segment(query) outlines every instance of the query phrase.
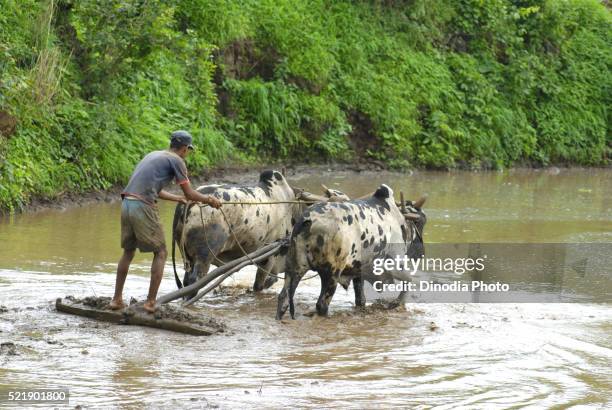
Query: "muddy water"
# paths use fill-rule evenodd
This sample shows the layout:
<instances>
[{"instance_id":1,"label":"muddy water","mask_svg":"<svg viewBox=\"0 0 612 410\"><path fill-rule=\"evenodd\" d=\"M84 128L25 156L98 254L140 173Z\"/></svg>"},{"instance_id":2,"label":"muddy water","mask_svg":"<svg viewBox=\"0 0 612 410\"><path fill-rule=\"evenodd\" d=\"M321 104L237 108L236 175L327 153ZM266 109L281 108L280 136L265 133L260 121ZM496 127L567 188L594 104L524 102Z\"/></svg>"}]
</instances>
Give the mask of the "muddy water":
<instances>
[{"instance_id":1,"label":"muddy water","mask_svg":"<svg viewBox=\"0 0 612 410\"><path fill-rule=\"evenodd\" d=\"M603 303L543 304L408 304L405 310L369 309L364 313L354 311L352 291L337 290L328 319L303 314L313 310L318 292L318 278L303 283L298 290L298 319L279 322L274 320L277 287L257 295L246 291L254 276L251 268L240 272L221 293L205 298L197 307L225 321L230 329L227 334L200 338L144 328L107 325L54 312L51 301L60 296L112 295L115 264L119 256L119 203L16 216L0 222L0 304L7 308L0 315L0 342L15 342L18 355L0 354L0 394L15 388L69 388L71 406L135 408L143 407L232 408L240 407L273 408L284 406L336 408L453 407L482 408L520 406L543 407L581 405L597 408L612 406L612 305ZM355 196L365 194L384 182L410 197L428 193L426 242L612 242L612 170L563 170L559 171L514 171L507 173L334 173L291 175L290 183L318 192L321 181ZM138 255L126 285L125 297L143 298L148 288L149 257ZM172 270L168 263L161 292L173 290ZM171 226L172 205L161 206L165 227Z\"/></svg>"}]
</instances>

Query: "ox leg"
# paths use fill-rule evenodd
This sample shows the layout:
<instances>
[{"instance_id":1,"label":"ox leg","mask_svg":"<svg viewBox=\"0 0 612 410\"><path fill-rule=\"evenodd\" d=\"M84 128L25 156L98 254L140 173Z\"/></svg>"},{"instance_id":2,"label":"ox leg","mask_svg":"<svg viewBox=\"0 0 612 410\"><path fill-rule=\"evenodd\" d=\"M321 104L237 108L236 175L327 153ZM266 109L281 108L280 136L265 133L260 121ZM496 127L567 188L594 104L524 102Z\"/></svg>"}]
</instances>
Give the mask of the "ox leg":
<instances>
[{"instance_id":1,"label":"ox leg","mask_svg":"<svg viewBox=\"0 0 612 410\"><path fill-rule=\"evenodd\" d=\"M187 232L185 243L185 251L189 260L193 262L191 271L185 273L185 286L190 285L207 274L211 263L219 264L215 260L215 256L219 255L227 242L229 235L222 227L217 224L206 225L206 229L199 227L194 227Z\"/></svg>"},{"instance_id":2,"label":"ox leg","mask_svg":"<svg viewBox=\"0 0 612 410\"><path fill-rule=\"evenodd\" d=\"M289 298L290 290L291 288L296 289L292 284L293 283L295 274L291 273L286 273L285 276L284 285L281 291L278 296L277 312L276 319L278 320L282 319L283 316L288 308L290 303Z\"/></svg>"},{"instance_id":3,"label":"ox leg","mask_svg":"<svg viewBox=\"0 0 612 410\"><path fill-rule=\"evenodd\" d=\"M292 275L286 274L283 288L278 296L277 306L277 310L276 319L278 320L282 319L282 318L285 313L287 309L289 304L288 297L288 289L290 285L292 279Z\"/></svg>"},{"instance_id":4,"label":"ox leg","mask_svg":"<svg viewBox=\"0 0 612 410\"><path fill-rule=\"evenodd\" d=\"M274 256L270 258L268 266L265 268L273 275L268 275L264 283L264 289L268 289L275 283L279 280L278 275L285 270L286 264L286 259L283 254L279 254Z\"/></svg>"},{"instance_id":5,"label":"ox leg","mask_svg":"<svg viewBox=\"0 0 612 410\"><path fill-rule=\"evenodd\" d=\"M366 300L364 290L364 280L360 277L356 277L352 279L353 286L355 294L355 305L358 307L365 307L366 303Z\"/></svg>"},{"instance_id":6,"label":"ox leg","mask_svg":"<svg viewBox=\"0 0 612 410\"><path fill-rule=\"evenodd\" d=\"M309 269L309 265L306 259L306 252L302 251L302 244L293 238L287 257L278 259L279 262L277 272L282 268L285 272L284 286L278 297L277 313L276 318L280 320L289 306L292 318L295 318L294 296L297 286L302 278Z\"/></svg>"},{"instance_id":7,"label":"ox leg","mask_svg":"<svg viewBox=\"0 0 612 410\"><path fill-rule=\"evenodd\" d=\"M330 272L325 272L319 274L321 281L321 289L320 296L318 300L316 305L317 313L321 316L326 316L328 312L329 305L332 299L337 287L337 283Z\"/></svg>"},{"instance_id":8,"label":"ox leg","mask_svg":"<svg viewBox=\"0 0 612 410\"><path fill-rule=\"evenodd\" d=\"M204 259L197 258L193 264L190 270L185 272L183 283L185 287L194 283L199 279L206 275L210 269L211 261Z\"/></svg>"},{"instance_id":9,"label":"ox leg","mask_svg":"<svg viewBox=\"0 0 612 410\"><path fill-rule=\"evenodd\" d=\"M268 269L267 269L269 258L265 263L262 270L262 267L258 267L256 275L254 284L253 285L253 291L255 292L259 292L265 289L265 282L268 275Z\"/></svg>"},{"instance_id":10,"label":"ox leg","mask_svg":"<svg viewBox=\"0 0 612 410\"><path fill-rule=\"evenodd\" d=\"M199 228L193 228L187 232L185 250L187 254L188 260L193 261L191 265L191 270L186 271L183 282L185 286L191 285L208 273L211 264L215 258L221 251L228 238L228 234L218 225L214 224L205 229ZM188 296L188 298L195 296L195 294Z\"/></svg>"},{"instance_id":11,"label":"ox leg","mask_svg":"<svg viewBox=\"0 0 612 410\"><path fill-rule=\"evenodd\" d=\"M278 279L277 275L279 270L278 268L279 262L277 257L273 256L266 260L262 267L258 267L253 289L256 292L262 291L262 290L270 288Z\"/></svg>"},{"instance_id":12,"label":"ox leg","mask_svg":"<svg viewBox=\"0 0 612 410\"><path fill-rule=\"evenodd\" d=\"M209 271L210 265L210 261L204 261L196 260L196 261L190 271L186 271L183 282L184 286L188 286L196 282L200 278L204 276ZM184 295L184 300L189 300L197 295L197 291L195 291L185 296Z\"/></svg>"},{"instance_id":13,"label":"ox leg","mask_svg":"<svg viewBox=\"0 0 612 410\"><path fill-rule=\"evenodd\" d=\"M299 283L303 276L303 274L301 274L293 276L289 288L289 306L290 312L292 319L295 319L295 313L294 298L295 292Z\"/></svg>"},{"instance_id":14,"label":"ox leg","mask_svg":"<svg viewBox=\"0 0 612 410\"><path fill-rule=\"evenodd\" d=\"M295 292L300 281L303 276L303 273L299 274L289 273L285 273L285 279L284 286L280 293L278 297L277 312L276 319L279 320L283 317L288 307L289 308L292 319L295 319L295 313L294 298Z\"/></svg>"}]
</instances>

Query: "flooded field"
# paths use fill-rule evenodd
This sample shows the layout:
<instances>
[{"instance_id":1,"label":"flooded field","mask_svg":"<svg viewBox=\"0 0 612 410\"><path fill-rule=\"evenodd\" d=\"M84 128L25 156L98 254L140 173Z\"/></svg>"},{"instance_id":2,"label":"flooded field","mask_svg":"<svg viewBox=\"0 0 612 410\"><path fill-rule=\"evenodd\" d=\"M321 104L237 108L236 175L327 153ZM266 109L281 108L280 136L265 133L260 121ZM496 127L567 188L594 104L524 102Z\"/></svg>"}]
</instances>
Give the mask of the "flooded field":
<instances>
[{"instance_id":1,"label":"flooded field","mask_svg":"<svg viewBox=\"0 0 612 410\"><path fill-rule=\"evenodd\" d=\"M15 216L0 222L0 343L14 342L16 354L0 353L0 394L12 389L65 388L70 390L70 406L136 408L146 407L237 408L315 407L320 408L456 407L481 408L580 406L603 408L612 406L612 304L608 303L407 304L405 309L388 310L370 307L364 312L355 310L352 289L336 291L328 319L311 315L319 292L319 278L303 281L297 293L298 319L275 321L277 285L259 295L250 292L255 270L248 267L225 283L229 286L197 303L195 307L227 323L228 331L218 336L197 337L144 328L106 324L54 312L53 302L60 296L112 295L119 251L119 202ZM612 170L573 170L547 171L510 171L505 173L417 172L413 174L332 172L289 176L289 183L318 193L322 182L355 197L371 192L382 182L414 199L427 192L425 243L559 243L612 243ZM136 257L123 295L143 299L148 289L150 254ZM600 299L612 295L612 282L608 280L578 289L588 302L591 291ZM168 243L174 204L165 203L160 206ZM176 289L170 260L159 294Z\"/></svg>"}]
</instances>

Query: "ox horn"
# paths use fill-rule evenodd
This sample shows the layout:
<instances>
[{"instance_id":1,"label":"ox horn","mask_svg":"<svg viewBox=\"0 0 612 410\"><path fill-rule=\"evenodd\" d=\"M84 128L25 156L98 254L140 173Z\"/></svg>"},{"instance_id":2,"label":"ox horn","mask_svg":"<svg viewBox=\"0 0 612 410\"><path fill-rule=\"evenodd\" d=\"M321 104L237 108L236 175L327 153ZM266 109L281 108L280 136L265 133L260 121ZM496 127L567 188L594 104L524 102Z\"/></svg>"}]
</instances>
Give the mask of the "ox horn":
<instances>
[{"instance_id":1,"label":"ox horn","mask_svg":"<svg viewBox=\"0 0 612 410\"><path fill-rule=\"evenodd\" d=\"M357 198L355 199L365 199L369 198L373 196L375 192L371 192L369 193L368 193L364 195Z\"/></svg>"},{"instance_id":2,"label":"ox horn","mask_svg":"<svg viewBox=\"0 0 612 410\"><path fill-rule=\"evenodd\" d=\"M404 218L407 220L416 221L420 219L421 217L419 214L410 212L408 212L404 214Z\"/></svg>"},{"instance_id":3,"label":"ox horn","mask_svg":"<svg viewBox=\"0 0 612 410\"><path fill-rule=\"evenodd\" d=\"M425 203L427 199L427 195L425 195L423 196L415 202L414 201L413 206L417 208L417 209L421 209L424 204Z\"/></svg>"}]
</instances>

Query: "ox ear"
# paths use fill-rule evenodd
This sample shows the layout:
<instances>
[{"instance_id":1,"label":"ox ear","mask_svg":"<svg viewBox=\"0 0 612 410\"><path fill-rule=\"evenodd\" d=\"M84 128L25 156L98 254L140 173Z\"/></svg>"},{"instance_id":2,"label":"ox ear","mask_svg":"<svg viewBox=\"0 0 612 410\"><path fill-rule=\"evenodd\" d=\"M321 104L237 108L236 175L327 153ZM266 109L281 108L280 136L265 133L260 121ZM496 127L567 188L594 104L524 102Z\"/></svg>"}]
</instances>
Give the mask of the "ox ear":
<instances>
[{"instance_id":1,"label":"ox ear","mask_svg":"<svg viewBox=\"0 0 612 410\"><path fill-rule=\"evenodd\" d=\"M280 181L284 180L284 178L281 173L275 170L264 170L260 175L259 181L269 186L270 186L276 182L274 181Z\"/></svg>"},{"instance_id":2,"label":"ox ear","mask_svg":"<svg viewBox=\"0 0 612 410\"><path fill-rule=\"evenodd\" d=\"M264 183L269 182L272 180L274 171L272 170L266 170L262 172L261 172L259 180Z\"/></svg>"},{"instance_id":3,"label":"ox ear","mask_svg":"<svg viewBox=\"0 0 612 410\"><path fill-rule=\"evenodd\" d=\"M393 197L393 192L391 188L385 184L382 184L375 192L373 196L377 198L382 200L386 200Z\"/></svg>"},{"instance_id":4,"label":"ox ear","mask_svg":"<svg viewBox=\"0 0 612 410\"><path fill-rule=\"evenodd\" d=\"M278 181L282 181L284 178L284 177L280 172L275 170L273 173L274 178Z\"/></svg>"}]
</instances>

